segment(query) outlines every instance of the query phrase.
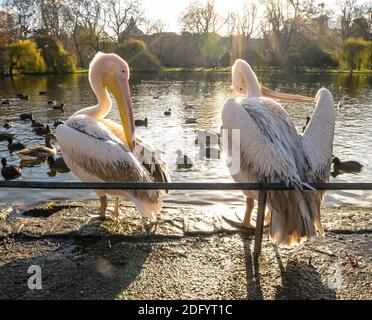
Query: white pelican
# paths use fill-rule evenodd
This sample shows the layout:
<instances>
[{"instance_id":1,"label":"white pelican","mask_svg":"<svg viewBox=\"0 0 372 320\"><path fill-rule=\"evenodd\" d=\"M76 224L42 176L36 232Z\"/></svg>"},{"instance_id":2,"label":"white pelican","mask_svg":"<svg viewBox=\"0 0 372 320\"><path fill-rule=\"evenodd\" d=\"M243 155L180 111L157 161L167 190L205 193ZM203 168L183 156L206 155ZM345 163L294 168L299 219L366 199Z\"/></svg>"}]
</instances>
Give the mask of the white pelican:
<instances>
[{"instance_id":1,"label":"white pelican","mask_svg":"<svg viewBox=\"0 0 372 320\"><path fill-rule=\"evenodd\" d=\"M58 126L56 130L57 139L60 145L64 160L73 173L83 182L166 182L170 180L167 166L159 157L155 158L154 151L135 138L135 128L129 84L129 68L126 62L115 54L98 53L91 62L89 72L89 78L91 86L98 99L98 105L80 110L70 117L65 123ZM107 194L116 197L116 203L113 215L118 218L119 213L118 198L123 197L133 201L138 211L145 217L155 218L162 208L162 202L160 198L161 191L156 190L95 190L100 198L101 207L100 216L104 217L107 211ZM108 91L109 89L116 99L122 124L121 126L110 120L104 119L111 109L112 104ZM145 159L145 166L142 162L141 158Z\"/></svg>"},{"instance_id":2,"label":"white pelican","mask_svg":"<svg viewBox=\"0 0 372 320\"><path fill-rule=\"evenodd\" d=\"M277 93L261 87L249 64L242 60L237 60L233 67L232 82L235 91L246 96L240 103L234 98L228 99L223 108L222 115L223 128L228 130L235 129L240 130L240 169L232 174L233 179L238 182L259 182L264 179L268 182L281 182L295 187L297 191L274 191L268 192L267 205L270 214L266 216L270 223L270 237L273 242L288 246L295 245L324 232L321 223L320 206L325 192L302 191L302 182L328 182L330 173L335 123L335 114L333 98L329 91L325 89L320 89L316 97L316 106L312 117L302 136L297 132L287 112L271 97L291 101L310 101L307 97ZM243 223L234 223L247 228L253 227L250 222L251 214L254 204L254 199L258 198L258 191L245 191L247 207Z\"/></svg>"}]
</instances>

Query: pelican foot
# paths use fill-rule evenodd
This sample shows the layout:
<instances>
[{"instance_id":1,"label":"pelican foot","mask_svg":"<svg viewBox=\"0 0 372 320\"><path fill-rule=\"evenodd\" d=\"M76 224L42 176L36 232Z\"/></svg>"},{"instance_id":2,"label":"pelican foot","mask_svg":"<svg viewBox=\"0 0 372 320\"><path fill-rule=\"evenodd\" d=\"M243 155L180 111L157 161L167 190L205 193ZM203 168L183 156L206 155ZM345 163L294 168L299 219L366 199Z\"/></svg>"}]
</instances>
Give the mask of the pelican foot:
<instances>
[{"instance_id":1,"label":"pelican foot","mask_svg":"<svg viewBox=\"0 0 372 320\"><path fill-rule=\"evenodd\" d=\"M238 220L235 220L228 217L224 215L222 215L223 218L227 223L236 228L245 230L254 229L257 227L250 222L246 222L241 220L235 212L235 215Z\"/></svg>"},{"instance_id":2,"label":"pelican foot","mask_svg":"<svg viewBox=\"0 0 372 320\"><path fill-rule=\"evenodd\" d=\"M107 207L105 214L105 218L116 221L120 220L120 216L121 210L119 208L113 207L109 207L108 209Z\"/></svg>"},{"instance_id":3,"label":"pelican foot","mask_svg":"<svg viewBox=\"0 0 372 320\"><path fill-rule=\"evenodd\" d=\"M155 234L157 230L158 222L157 224L157 219L143 219L144 221L144 228L147 234L148 235Z\"/></svg>"}]
</instances>

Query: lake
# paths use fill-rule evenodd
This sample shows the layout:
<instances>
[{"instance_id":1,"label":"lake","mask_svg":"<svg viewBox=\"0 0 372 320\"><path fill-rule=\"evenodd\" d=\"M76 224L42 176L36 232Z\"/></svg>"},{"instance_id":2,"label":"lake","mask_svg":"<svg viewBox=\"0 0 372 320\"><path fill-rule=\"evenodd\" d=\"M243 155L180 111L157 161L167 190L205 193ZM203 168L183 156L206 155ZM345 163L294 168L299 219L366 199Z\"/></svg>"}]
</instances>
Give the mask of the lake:
<instances>
[{"instance_id":1,"label":"lake","mask_svg":"<svg viewBox=\"0 0 372 320\"><path fill-rule=\"evenodd\" d=\"M140 119L147 117L149 122L147 128L141 127L137 128L137 136L166 151L166 159L172 171L173 182L232 182L224 160L207 160L199 159L200 151L195 142L195 129L219 130L221 123L220 114L225 100L233 95L230 85L230 73L164 73L162 74L134 74L130 79L135 118ZM357 160L365 166L360 174L344 174L331 179L332 182L372 182L372 111L372 75L324 74L281 74L259 73L258 77L263 84L275 90L314 96L319 88L326 87L333 93L336 103L346 94L354 99L337 111L337 118L334 153L342 160ZM29 122L18 121L18 114L32 111L36 120L52 126L56 119L64 120L81 108L96 104L96 99L90 88L87 74L71 75L21 76L11 78L0 78L0 98L11 98L22 92L30 95L29 101L12 100L10 105L0 105L0 121L1 125L6 119L13 121L14 127L8 130L1 127L0 131L13 133L17 140L29 146L33 145L44 144L44 138L36 136L31 129ZM25 190L3 189L0 193L0 203L13 205L21 210L46 200L67 199L76 200L97 198L94 193L86 191ZM168 204L176 205L189 204L225 206L234 207L244 205L244 198L240 192L228 191L224 192L210 191L176 191L164 200ZM370 207L372 203L372 193L368 191L339 191L327 193L326 202L327 206L349 205ZM22 179L44 181L78 181L72 173L58 174L53 178L48 175L48 166L44 164L37 166L24 168ZM293 119L300 132L308 116L312 114L313 105L283 104ZM190 171L177 172L176 167L176 152L179 148L194 160L196 166ZM7 157L11 164L20 164L16 155L9 155L6 142L0 142L0 157ZM45 105L50 98L65 102L65 112L53 110ZM198 117L198 124L187 125L184 120L188 117ZM109 118L119 121L118 113L115 105ZM172 115L168 117L164 116L164 111L172 108ZM194 104L193 110L185 110L186 103ZM47 90L47 96L38 96L41 90ZM159 95L159 99L154 99L152 95Z\"/></svg>"}]
</instances>

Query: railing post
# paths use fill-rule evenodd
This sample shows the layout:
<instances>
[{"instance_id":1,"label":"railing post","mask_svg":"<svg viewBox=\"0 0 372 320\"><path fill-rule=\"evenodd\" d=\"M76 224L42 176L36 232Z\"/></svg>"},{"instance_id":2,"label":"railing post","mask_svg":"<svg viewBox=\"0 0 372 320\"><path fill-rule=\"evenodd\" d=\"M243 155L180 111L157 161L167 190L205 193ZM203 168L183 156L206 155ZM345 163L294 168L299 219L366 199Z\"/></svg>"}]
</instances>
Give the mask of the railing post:
<instances>
[{"instance_id":1,"label":"railing post","mask_svg":"<svg viewBox=\"0 0 372 320\"><path fill-rule=\"evenodd\" d=\"M266 182L262 182L262 187L259 193L258 204L257 216L256 223L255 235L254 252L254 256L255 260L258 260L259 256L260 256L261 252L263 233L265 214L266 203L267 197L267 193Z\"/></svg>"}]
</instances>

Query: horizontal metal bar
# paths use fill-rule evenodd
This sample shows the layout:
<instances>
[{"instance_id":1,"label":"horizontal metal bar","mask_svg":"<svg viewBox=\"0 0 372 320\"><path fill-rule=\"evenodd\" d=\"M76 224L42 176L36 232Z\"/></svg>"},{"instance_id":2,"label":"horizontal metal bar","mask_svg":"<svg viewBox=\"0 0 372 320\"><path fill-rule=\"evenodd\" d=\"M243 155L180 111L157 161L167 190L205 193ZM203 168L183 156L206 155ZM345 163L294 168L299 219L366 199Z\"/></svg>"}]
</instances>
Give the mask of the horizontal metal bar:
<instances>
[{"instance_id":1,"label":"horizontal metal bar","mask_svg":"<svg viewBox=\"0 0 372 320\"><path fill-rule=\"evenodd\" d=\"M50 182L28 181L0 181L0 188L40 189L87 190L252 190L256 191L265 189L268 190L294 190L294 188L285 186L283 183L269 183L265 185L257 183L95 183L73 182ZM372 190L372 183L309 183L310 186L318 190ZM304 190L308 190L308 188L304 186Z\"/></svg>"}]
</instances>

